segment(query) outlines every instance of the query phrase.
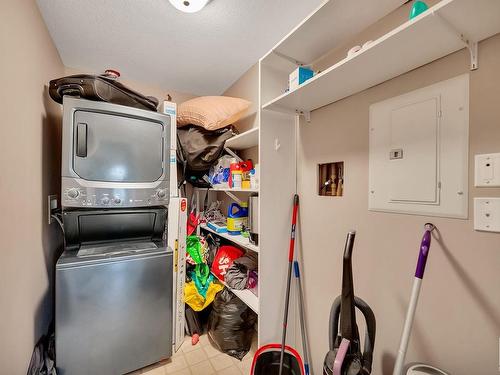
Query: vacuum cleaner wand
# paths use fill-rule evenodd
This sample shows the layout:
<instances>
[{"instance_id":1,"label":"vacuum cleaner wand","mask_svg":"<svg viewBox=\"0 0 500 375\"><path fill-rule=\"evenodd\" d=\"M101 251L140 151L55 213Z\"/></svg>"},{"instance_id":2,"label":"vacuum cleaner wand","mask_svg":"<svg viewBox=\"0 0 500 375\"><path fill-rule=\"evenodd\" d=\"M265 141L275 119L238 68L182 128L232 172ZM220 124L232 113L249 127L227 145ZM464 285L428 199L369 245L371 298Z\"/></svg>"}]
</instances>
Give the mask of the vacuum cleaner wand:
<instances>
[{"instance_id":1,"label":"vacuum cleaner wand","mask_svg":"<svg viewBox=\"0 0 500 375\"><path fill-rule=\"evenodd\" d=\"M431 232L436 228L432 223L425 223L425 231L421 241L420 249L415 273L415 277L409 305L404 326L399 349L393 373L393 375L402 375L404 366L405 358L408 346L415 314L424 273L431 243Z\"/></svg>"},{"instance_id":2,"label":"vacuum cleaner wand","mask_svg":"<svg viewBox=\"0 0 500 375\"><path fill-rule=\"evenodd\" d=\"M347 236L343 258L343 272L341 308L340 333L341 337L350 341L350 345L349 352L357 353L359 350L359 335L356 324L354 296L352 264L352 253L356 231L350 231Z\"/></svg>"},{"instance_id":3,"label":"vacuum cleaner wand","mask_svg":"<svg viewBox=\"0 0 500 375\"><path fill-rule=\"evenodd\" d=\"M347 236L343 257L342 292L334 301L330 310L329 349L324 361L323 370L323 375L369 375L371 372L376 329L376 322L373 312L366 302L354 294L352 259L353 248L356 232L350 231ZM356 308L363 314L366 329L363 352L361 351L359 330L356 321Z\"/></svg>"}]
</instances>

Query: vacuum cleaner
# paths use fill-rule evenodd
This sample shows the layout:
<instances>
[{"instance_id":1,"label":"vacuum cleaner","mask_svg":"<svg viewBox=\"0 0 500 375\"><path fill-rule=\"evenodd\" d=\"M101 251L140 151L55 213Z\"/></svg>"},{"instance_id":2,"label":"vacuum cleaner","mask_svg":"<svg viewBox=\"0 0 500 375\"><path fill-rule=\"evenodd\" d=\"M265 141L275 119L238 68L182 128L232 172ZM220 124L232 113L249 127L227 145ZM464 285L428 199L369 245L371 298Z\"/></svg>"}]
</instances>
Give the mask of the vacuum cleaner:
<instances>
[{"instance_id":1,"label":"vacuum cleaner","mask_svg":"<svg viewBox=\"0 0 500 375\"><path fill-rule=\"evenodd\" d=\"M367 375L371 374L376 328L376 323L374 313L368 304L354 294L352 266L352 254L355 236L355 231L350 231L347 236L344 252L343 259L342 294L335 299L332 305L330 313L329 351L324 361L323 375ZM363 352L361 348L359 332L356 322L356 308L361 311L366 322L366 329Z\"/></svg>"},{"instance_id":2,"label":"vacuum cleaner","mask_svg":"<svg viewBox=\"0 0 500 375\"><path fill-rule=\"evenodd\" d=\"M411 366L404 372L406 354L408 346L415 314L427 260L430 249L431 241L431 233L436 227L431 223L425 223L425 231L421 241L418 259L415 274L414 282L409 305L404 326L399 349L393 373L393 375L449 375L445 372L435 367L429 365L418 363Z\"/></svg>"}]
</instances>

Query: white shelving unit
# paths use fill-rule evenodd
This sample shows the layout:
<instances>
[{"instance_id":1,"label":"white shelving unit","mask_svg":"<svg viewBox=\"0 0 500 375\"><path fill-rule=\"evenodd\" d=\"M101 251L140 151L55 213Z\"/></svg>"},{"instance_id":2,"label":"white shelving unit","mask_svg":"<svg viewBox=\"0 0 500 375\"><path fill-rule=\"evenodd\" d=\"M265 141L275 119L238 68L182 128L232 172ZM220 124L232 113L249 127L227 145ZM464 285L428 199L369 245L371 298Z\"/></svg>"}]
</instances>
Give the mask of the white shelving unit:
<instances>
[{"instance_id":1,"label":"white shelving unit","mask_svg":"<svg viewBox=\"0 0 500 375\"><path fill-rule=\"evenodd\" d=\"M265 103L263 109L293 113L306 113L374 86L464 48L469 48L471 55L471 69L478 68L477 53L477 43L495 34L500 32L500 1L496 0L473 1L469 0L443 0L420 15L381 37L359 52L342 60L314 77L293 91L285 93ZM289 35L297 43L304 37L301 35ZM329 5L320 10L327 12L332 5Z\"/></svg>"},{"instance_id":2,"label":"white shelving unit","mask_svg":"<svg viewBox=\"0 0 500 375\"><path fill-rule=\"evenodd\" d=\"M259 128L255 127L233 137L226 141L225 145L226 151L232 154L236 151L239 154L245 154L245 150L254 148L259 146ZM222 200L228 196L232 200L244 200L247 195L252 194L259 193L259 189L254 189L232 188L220 186L213 186L210 191L217 193L217 199ZM259 247L250 243L249 239L239 235L235 236L227 233L218 233L210 228L206 224L202 224L199 228L203 231L207 231L223 239L227 240L248 251L259 253ZM226 283L222 283L229 289L241 300L257 314L259 314L259 298L251 291L247 289L241 290L237 290L230 288ZM254 150L252 157L257 155ZM207 189L198 189L198 192L202 190ZM231 193L239 193L236 195Z\"/></svg>"},{"instance_id":3,"label":"white shelving unit","mask_svg":"<svg viewBox=\"0 0 500 375\"><path fill-rule=\"evenodd\" d=\"M259 128L252 128L227 140L224 146L233 150L242 150L254 147L258 145L258 140Z\"/></svg>"},{"instance_id":4,"label":"white shelving unit","mask_svg":"<svg viewBox=\"0 0 500 375\"><path fill-rule=\"evenodd\" d=\"M240 235L231 235L227 233L219 233L210 228L205 224L203 224L200 226L202 230L205 230L214 234L220 237L230 241L244 248L255 252L259 252L259 247L250 243L249 239Z\"/></svg>"}]
</instances>

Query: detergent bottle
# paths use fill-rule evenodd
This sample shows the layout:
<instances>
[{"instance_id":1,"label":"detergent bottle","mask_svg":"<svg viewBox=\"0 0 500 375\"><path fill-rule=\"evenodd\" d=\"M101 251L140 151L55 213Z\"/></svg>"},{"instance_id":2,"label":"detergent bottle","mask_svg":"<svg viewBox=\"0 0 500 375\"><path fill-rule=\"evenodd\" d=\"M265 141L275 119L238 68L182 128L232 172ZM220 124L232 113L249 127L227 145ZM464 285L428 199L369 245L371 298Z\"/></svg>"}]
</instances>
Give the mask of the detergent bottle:
<instances>
[{"instance_id":1,"label":"detergent bottle","mask_svg":"<svg viewBox=\"0 0 500 375\"><path fill-rule=\"evenodd\" d=\"M240 202L240 204L236 203L232 203L228 208L227 223L227 230L228 234L233 235L237 235L241 234L242 228L248 226L248 202Z\"/></svg>"}]
</instances>

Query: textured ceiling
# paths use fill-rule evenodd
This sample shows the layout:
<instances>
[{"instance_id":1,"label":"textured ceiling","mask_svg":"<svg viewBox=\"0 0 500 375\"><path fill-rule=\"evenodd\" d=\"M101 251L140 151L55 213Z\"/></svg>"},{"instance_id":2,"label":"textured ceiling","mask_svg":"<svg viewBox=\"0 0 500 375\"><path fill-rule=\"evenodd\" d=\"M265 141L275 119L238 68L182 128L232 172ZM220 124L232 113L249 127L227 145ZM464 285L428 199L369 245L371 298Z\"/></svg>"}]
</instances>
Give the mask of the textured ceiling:
<instances>
[{"instance_id":1,"label":"textured ceiling","mask_svg":"<svg viewBox=\"0 0 500 375\"><path fill-rule=\"evenodd\" d=\"M173 90L200 95L209 94L220 94L296 25L320 4L323 0L213 0L199 13L189 14L178 11L166 0L36 0L65 66L99 73L108 68L118 69L124 78L140 81Z\"/></svg>"}]
</instances>

